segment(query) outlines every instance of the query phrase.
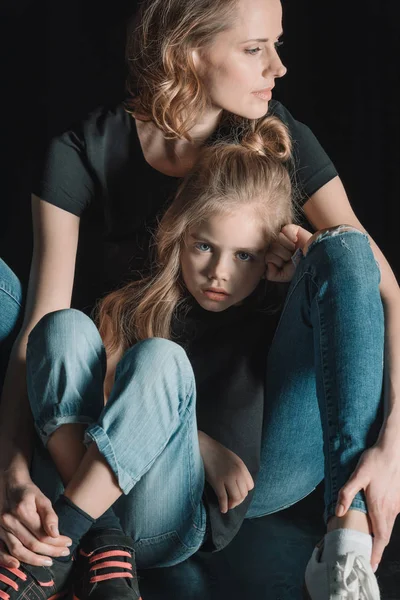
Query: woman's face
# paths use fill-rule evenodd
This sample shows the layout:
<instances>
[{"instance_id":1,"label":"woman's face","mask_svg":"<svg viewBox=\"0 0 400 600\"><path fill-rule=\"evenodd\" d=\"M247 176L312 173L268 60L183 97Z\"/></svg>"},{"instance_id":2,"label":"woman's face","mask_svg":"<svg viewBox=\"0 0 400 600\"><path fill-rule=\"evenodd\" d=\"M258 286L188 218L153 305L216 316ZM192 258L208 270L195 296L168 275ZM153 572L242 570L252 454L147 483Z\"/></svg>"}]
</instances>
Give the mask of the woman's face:
<instances>
[{"instance_id":1,"label":"woman's face","mask_svg":"<svg viewBox=\"0 0 400 600\"><path fill-rule=\"evenodd\" d=\"M237 211L229 214L214 216L188 231L181 255L181 265L183 280L189 292L204 309L215 312L219 312L239 303L254 291L265 272L265 256L268 246L265 233L259 223L253 206L243 206Z\"/></svg>"},{"instance_id":2,"label":"woman's face","mask_svg":"<svg viewBox=\"0 0 400 600\"><path fill-rule=\"evenodd\" d=\"M224 109L232 113L251 119L259 118L267 112L272 89L276 78L285 75L286 70L279 57L277 48L282 31L282 8L279 0L239 0L237 17L232 28L217 35L211 46L194 52L194 60L200 76L209 93L212 108L219 110Z\"/></svg>"}]
</instances>

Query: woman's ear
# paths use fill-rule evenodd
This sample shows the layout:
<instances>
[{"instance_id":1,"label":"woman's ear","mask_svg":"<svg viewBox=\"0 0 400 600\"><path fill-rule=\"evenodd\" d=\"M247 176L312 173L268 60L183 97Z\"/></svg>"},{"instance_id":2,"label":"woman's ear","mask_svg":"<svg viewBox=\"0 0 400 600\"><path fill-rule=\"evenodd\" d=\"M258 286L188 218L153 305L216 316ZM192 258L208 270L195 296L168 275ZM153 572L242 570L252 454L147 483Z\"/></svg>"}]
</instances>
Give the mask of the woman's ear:
<instances>
[{"instance_id":1,"label":"woman's ear","mask_svg":"<svg viewBox=\"0 0 400 600\"><path fill-rule=\"evenodd\" d=\"M198 76L201 76L204 70L204 58L202 57L200 49L196 48L191 51L191 55L194 68Z\"/></svg>"}]
</instances>

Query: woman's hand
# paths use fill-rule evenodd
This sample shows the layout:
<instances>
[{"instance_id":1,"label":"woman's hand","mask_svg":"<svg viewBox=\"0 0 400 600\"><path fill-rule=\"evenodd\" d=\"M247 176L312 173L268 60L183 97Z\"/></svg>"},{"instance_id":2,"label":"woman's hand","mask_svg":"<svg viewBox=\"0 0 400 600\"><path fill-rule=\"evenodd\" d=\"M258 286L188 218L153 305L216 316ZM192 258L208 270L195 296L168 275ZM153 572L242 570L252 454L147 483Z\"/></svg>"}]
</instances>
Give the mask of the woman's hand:
<instances>
[{"instance_id":1,"label":"woman's hand","mask_svg":"<svg viewBox=\"0 0 400 600\"><path fill-rule=\"evenodd\" d=\"M303 248L312 235L311 233L298 225L288 224L283 227L276 241L271 244L266 255L265 259L267 267L266 272L266 279L270 281L281 282L290 282L295 271L295 266L291 260L294 253L298 248Z\"/></svg>"},{"instance_id":2,"label":"woman's hand","mask_svg":"<svg viewBox=\"0 0 400 600\"><path fill-rule=\"evenodd\" d=\"M10 567L18 568L21 561L37 566L51 565L51 557L60 557L71 542L70 538L60 535L58 531L58 518L53 509L50 501L28 477L21 479L3 471L0 475L0 563Z\"/></svg>"},{"instance_id":3,"label":"woman's hand","mask_svg":"<svg viewBox=\"0 0 400 600\"><path fill-rule=\"evenodd\" d=\"M220 509L222 513L226 513L240 504L254 487L254 482L245 464L237 455L215 440L203 432L199 431L199 439L201 455L204 463L206 480L210 483L218 498Z\"/></svg>"},{"instance_id":4,"label":"woman's hand","mask_svg":"<svg viewBox=\"0 0 400 600\"><path fill-rule=\"evenodd\" d=\"M359 491L364 490L372 529L374 535L371 562L371 566L375 571L381 561L384 550L388 544L391 536L395 520L400 511L400 455L398 441L381 438L374 446L366 450L362 455L354 472L346 484L340 489L336 510L336 516L341 517L347 512L353 499Z\"/></svg>"}]
</instances>

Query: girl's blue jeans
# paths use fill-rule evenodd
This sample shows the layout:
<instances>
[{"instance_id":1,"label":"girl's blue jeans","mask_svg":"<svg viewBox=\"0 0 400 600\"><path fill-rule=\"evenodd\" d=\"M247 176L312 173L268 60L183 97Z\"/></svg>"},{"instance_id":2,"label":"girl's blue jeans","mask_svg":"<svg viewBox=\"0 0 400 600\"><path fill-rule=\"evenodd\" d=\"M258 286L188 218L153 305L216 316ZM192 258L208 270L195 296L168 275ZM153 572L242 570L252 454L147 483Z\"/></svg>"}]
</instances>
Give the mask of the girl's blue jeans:
<instances>
[{"instance_id":1,"label":"girl's blue jeans","mask_svg":"<svg viewBox=\"0 0 400 600\"><path fill-rule=\"evenodd\" d=\"M184 350L174 342L156 338L143 341L128 350L118 364L115 382L107 406L103 402L103 381L106 365L105 351L98 332L90 318L73 308L46 314L29 335L27 358L28 393L38 437L32 468L32 478L53 501L62 490L62 484L46 448L49 437L63 423L87 423L85 442L95 441L116 477L124 493L114 506L124 529L134 538L138 567L144 568L174 565L188 558L203 544L206 528L206 512L202 500L205 473L199 449L195 407L196 395L193 371ZM382 422L382 397L384 342L384 315L379 289L380 272L365 234L353 229L335 228L320 234L312 243L306 255L296 252L297 265L268 357L267 367L261 467L246 518L255 518L278 511L295 503L313 491L320 481L325 480L325 522L333 515L339 491L352 474L363 451L376 441ZM351 508L367 512L364 494L357 493ZM1 306L14 298L0 282L0 288L6 290ZM9 275L2 264L0 281Z\"/></svg>"}]
</instances>

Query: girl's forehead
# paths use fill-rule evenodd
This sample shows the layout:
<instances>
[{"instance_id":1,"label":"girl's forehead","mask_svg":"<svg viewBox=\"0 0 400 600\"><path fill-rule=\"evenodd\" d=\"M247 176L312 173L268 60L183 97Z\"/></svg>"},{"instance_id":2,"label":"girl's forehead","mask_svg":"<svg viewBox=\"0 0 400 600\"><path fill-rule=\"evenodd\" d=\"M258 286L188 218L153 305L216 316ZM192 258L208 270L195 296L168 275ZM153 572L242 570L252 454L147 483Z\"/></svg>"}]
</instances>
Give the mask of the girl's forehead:
<instances>
[{"instance_id":1,"label":"girl's forehead","mask_svg":"<svg viewBox=\"0 0 400 600\"><path fill-rule=\"evenodd\" d=\"M249 246L256 247L260 249L264 247L266 243L266 229L265 225L255 211L248 208L243 207L234 212L212 215L190 228L189 235L195 238L205 238L209 241L219 245L234 246Z\"/></svg>"}]
</instances>

